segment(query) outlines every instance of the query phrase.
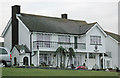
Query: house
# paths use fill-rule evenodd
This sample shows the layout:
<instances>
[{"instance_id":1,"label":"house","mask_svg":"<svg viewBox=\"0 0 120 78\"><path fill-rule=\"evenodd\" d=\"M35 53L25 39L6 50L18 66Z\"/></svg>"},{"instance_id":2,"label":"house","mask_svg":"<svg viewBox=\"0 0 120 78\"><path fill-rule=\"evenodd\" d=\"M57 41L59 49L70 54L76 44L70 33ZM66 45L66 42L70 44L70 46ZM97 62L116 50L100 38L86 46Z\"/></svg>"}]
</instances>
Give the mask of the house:
<instances>
[{"instance_id":1,"label":"house","mask_svg":"<svg viewBox=\"0 0 120 78\"><path fill-rule=\"evenodd\" d=\"M109 67L113 68L114 62L112 61L118 58L115 58L117 54L111 55L114 57L110 57L109 52L113 52L113 50L108 51L111 46L110 47L106 46L110 44L107 44L112 42L107 42L107 39L111 38L107 36L109 35L109 34L105 32L102 28L97 22L93 23L88 23L85 21L68 19L68 18L67 14L62 14L61 17L62 18L44 16L38 15L29 14L21 13L20 10L20 6L18 5L14 5L16 6L12 6L12 17L9 21L7 25L2 34L2 38L3 37L5 42L4 43L5 47L14 52L12 56L17 58L17 57L22 56L22 59L18 58L21 62L19 60L20 65L24 65L26 64L23 64L24 57L27 55L26 50L21 56L21 53L20 48L18 51L17 46L25 45L23 46L28 48L27 49L29 52L27 58L28 56L29 64L27 65L33 64L36 66L38 66L44 63L44 64L49 65L55 67L57 66L60 67L60 61L62 61L62 65L64 61L65 63L65 67L67 67L67 62L69 58L66 55L65 60L58 58L55 55L54 57L57 48L61 46L68 50L68 48L72 47L73 48L75 52L76 58L73 58L73 60L68 62L68 65L74 64L74 66L85 65L89 68L87 69L92 69L96 64L99 69L102 68L109 68ZM12 62L14 64L16 64L15 60L13 57ZM57 56L60 57L60 55ZM116 52L116 47L115 50Z\"/></svg>"}]
</instances>

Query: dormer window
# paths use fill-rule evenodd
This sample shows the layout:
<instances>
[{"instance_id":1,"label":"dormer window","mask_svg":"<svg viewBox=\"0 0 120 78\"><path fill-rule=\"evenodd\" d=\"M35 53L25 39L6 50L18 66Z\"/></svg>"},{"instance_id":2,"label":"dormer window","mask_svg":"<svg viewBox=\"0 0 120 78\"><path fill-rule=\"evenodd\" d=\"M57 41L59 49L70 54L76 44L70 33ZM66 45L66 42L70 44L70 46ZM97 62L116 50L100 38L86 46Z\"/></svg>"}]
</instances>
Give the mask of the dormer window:
<instances>
[{"instance_id":1,"label":"dormer window","mask_svg":"<svg viewBox=\"0 0 120 78\"><path fill-rule=\"evenodd\" d=\"M101 45L101 36L90 36L90 44L93 45Z\"/></svg>"}]
</instances>

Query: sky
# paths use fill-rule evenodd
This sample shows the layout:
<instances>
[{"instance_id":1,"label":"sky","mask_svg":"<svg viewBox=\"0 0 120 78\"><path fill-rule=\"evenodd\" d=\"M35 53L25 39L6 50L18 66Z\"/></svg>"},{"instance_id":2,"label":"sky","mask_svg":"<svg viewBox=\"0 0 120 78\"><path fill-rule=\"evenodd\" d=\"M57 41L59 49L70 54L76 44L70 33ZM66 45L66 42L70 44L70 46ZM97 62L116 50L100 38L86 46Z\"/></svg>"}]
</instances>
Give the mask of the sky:
<instances>
[{"instance_id":1,"label":"sky","mask_svg":"<svg viewBox=\"0 0 120 78\"><path fill-rule=\"evenodd\" d=\"M66 13L68 14L68 19L83 20L89 23L95 22L99 22L98 23L103 29L114 33L118 33L118 1L120 0L1 0L0 3L0 35L1 35L4 29L7 24L7 23L11 17L11 6L16 5L20 5L21 7L21 13L25 13L32 14L48 16L53 17L61 17L61 14ZM2 38L0 38L0 42L4 41L4 39Z\"/></svg>"}]
</instances>

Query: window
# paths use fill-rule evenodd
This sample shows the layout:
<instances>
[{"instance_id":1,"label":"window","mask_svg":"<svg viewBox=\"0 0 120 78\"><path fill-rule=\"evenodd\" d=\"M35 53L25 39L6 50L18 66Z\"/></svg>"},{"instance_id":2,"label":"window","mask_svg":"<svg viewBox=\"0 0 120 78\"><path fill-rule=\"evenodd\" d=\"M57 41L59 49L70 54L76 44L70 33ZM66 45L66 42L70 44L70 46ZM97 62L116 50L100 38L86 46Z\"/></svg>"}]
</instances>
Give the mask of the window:
<instances>
[{"instance_id":1,"label":"window","mask_svg":"<svg viewBox=\"0 0 120 78\"><path fill-rule=\"evenodd\" d=\"M107 68L111 67L110 66L110 61L108 59L107 64Z\"/></svg>"},{"instance_id":2,"label":"window","mask_svg":"<svg viewBox=\"0 0 120 78\"><path fill-rule=\"evenodd\" d=\"M0 54L7 54L7 51L5 49L1 48L0 49Z\"/></svg>"},{"instance_id":3,"label":"window","mask_svg":"<svg viewBox=\"0 0 120 78\"><path fill-rule=\"evenodd\" d=\"M105 53L109 56L107 57L112 57L112 56L111 52L107 52Z\"/></svg>"},{"instance_id":4,"label":"window","mask_svg":"<svg viewBox=\"0 0 120 78\"><path fill-rule=\"evenodd\" d=\"M50 48L51 42L50 43L51 39L51 35L49 34L37 34L37 41L40 41L40 46L45 47L46 47Z\"/></svg>"},{"instance_id":5,"label":"window","mask_svg":"<svg viewBox=\"0 0 120 78\"><path fill-rule=\"evenodd\" d=\"M101 36L90 36L90 44L96 45L94 44L96 44L100 45L101 43Z\"/></svg>"},{"instance_id":6,"label":"window","mask_svg":"<svg viewBox=\"0 0 120 78\"><path fill-rule=\"evenodd\" d=\"M65 42L70 43L70 36L64 36L66 35L62 36L64 35L59 35L58 38L58 42Z\"/></svg>"},{"instance_id":7,"label":"window","mask_svg":"<svg viewBox=\"0 0 120 78\"><path fill-rule=\"evenodd\" d=\"M95 59L95 54L91 53L89 53L89 58L94 59ZM87 54L85 56L87 59Z\"/></svg>"},{"instance_id":8,"label":"window","mask_svg":"<svg viewBox=\"0 0 120 78\"><path fill-rule=\"evenodd\" d=\"M50 41L51 37L51 35L49 34L37 34L37 41Z\"/></svg>"}]
</instances>

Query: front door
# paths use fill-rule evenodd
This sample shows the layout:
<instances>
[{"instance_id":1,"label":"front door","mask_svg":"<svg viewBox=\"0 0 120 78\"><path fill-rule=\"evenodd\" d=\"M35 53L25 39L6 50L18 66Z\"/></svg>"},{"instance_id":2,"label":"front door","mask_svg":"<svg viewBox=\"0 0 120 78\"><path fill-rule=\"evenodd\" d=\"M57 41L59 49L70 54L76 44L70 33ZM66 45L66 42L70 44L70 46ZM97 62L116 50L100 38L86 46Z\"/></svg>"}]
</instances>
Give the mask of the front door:
<instances>
[{"instance_id":1,"label":"front door","mask_svg":"<svg viewBox=\"0 0 120 78\"><path fill-rule=\"evenodd\" d=\"M23 62L24 65L28 65L28 57L24 57Z\"/></svg>"}]
</instances>

